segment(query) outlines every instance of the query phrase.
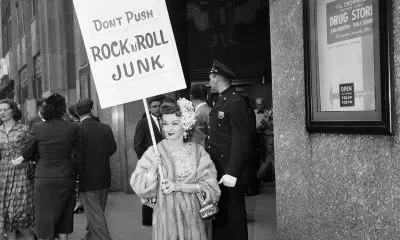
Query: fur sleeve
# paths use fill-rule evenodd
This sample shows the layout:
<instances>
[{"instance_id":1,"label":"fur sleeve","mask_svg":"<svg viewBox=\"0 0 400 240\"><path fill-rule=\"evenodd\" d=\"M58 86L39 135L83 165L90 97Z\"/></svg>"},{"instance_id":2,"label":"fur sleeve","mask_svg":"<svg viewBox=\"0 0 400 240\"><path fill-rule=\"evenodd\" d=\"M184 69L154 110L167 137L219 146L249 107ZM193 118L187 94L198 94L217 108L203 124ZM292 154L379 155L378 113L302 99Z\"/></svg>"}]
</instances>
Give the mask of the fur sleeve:
<instances>
[{"instance_id":1,"label":"fur sleeve","mask_svg":"<svg viewBox=\"0 0 400 240\"><path fill-rule=\"evenodd\" d=\"M209 155L201 145L197 145L197 155L199 158L199 162L197 170L197 174L195 182L199 184L207 195L211 202L218 202L220 197L221 193L217 180L217 172L214 164L211 159Z\"/></svg>"},{"instance_id":2,"label":"fur sleeve","mask_svg":"<svg viewBox=\"0 0 400 240\"><path fill-rule=\"evenodd\" d=\"M143 155L142 158L138 162L135 171L131 174L130 184L133 190L140 198L144 199L148 199L156 197L158 192L159 182L158 178L152 179L154 180L149 180L146 174L150 168L156 164L154 157L154 152L153 148L149 148Z\"/></svg>"}]
</instances>

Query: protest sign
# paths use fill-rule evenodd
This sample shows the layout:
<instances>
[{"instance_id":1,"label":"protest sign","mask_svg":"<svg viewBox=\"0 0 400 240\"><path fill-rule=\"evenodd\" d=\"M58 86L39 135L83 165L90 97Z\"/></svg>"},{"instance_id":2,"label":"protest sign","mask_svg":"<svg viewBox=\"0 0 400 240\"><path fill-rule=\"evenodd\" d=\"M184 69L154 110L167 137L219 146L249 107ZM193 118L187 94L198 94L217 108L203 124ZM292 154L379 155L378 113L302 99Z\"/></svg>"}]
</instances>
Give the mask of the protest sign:
<instances>
[{"instance_id":1,"label":"protest sign","mask_svg":"<svg viewBox=\"0 0 400 240\"><path fill-rule=\"evenodd\" d=\"M78 20L81 30L101 107L104 108L164 93L186 88L184 77L166 5L165 0L148 0L144 1L134 0L73 0Z\"/></svg>"}]
</instances>

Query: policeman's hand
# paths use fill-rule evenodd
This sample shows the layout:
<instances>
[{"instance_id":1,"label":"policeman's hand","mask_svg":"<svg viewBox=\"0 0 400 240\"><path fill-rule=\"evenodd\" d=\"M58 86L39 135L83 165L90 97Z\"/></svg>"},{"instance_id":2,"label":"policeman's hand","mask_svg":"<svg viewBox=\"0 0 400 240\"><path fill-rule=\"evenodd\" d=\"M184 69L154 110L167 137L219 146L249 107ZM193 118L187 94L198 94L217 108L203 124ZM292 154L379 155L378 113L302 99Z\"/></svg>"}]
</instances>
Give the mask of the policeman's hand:
<instances>
[{"instance_id":1,"label":"policeman's hand","mask_svg":"<svg viewBox=\"0 0 400 240\"><path fill-rule=\"evenodd\" d=\"M227 187L235 187L237 179L237 178L227 174L226 174L220 179L219 184L222 184Z\"/></svg>"}]
</instances>

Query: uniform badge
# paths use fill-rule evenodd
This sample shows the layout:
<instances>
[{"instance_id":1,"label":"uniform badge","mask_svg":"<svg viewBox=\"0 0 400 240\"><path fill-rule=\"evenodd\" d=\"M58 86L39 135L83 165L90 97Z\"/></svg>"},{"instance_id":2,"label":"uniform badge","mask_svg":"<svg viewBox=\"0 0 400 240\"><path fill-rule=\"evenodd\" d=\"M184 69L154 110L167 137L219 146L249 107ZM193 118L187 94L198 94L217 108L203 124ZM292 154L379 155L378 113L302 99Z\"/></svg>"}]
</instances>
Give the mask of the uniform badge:
<instances>
[{"instance_id":1,"label":"uniform badge","mask_svg":"<svg viewBox=\"0 0 400 240\"><path fill-rule=\"evenodd\" d=\"M224 117L224 112L220 111L218 113L218 117L219 119L223 119Z\"/></svg>"}]
</instances>

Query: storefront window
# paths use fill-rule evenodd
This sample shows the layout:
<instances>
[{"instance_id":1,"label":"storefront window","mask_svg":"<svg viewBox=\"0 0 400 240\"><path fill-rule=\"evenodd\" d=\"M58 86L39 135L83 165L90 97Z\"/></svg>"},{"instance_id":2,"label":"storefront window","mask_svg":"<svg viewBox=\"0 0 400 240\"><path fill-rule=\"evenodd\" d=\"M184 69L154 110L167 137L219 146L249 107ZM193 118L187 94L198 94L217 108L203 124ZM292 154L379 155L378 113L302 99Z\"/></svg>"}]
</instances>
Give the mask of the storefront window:
<instances>
[{"instance_id":1,"label":"storefront window","mask_svg":"<svg viewBox=\"0 0 400 240\"><path fill-rule=\"evenodd\" d=\"M6 7L4 12L2 12L2 36L3 52L3 56L5 56L8 52L11 46L12 38L11 19L11 7L9 3L7 7Z\"/></svg>"},{"instance_id":2,"label":"storefront window","mask_svg":"<svg viewBox=\"0 0 400 240\"><path fill-rule=\"evenodd\" d=\"M345 0L306 0L304 17L305 47L307 106L307 122L308 130L312 131L367 132L391 133L391 83L391 44L389 40L391 35L391 10L390 1L366 0L361 1Z\"/></svg>"}]
</instances>

